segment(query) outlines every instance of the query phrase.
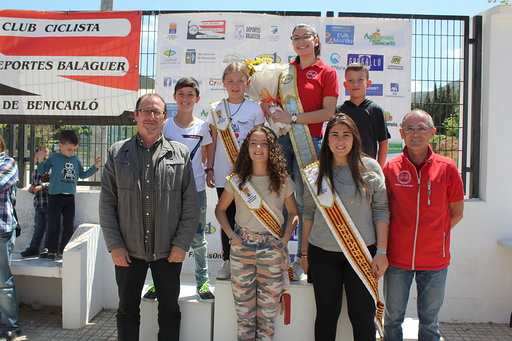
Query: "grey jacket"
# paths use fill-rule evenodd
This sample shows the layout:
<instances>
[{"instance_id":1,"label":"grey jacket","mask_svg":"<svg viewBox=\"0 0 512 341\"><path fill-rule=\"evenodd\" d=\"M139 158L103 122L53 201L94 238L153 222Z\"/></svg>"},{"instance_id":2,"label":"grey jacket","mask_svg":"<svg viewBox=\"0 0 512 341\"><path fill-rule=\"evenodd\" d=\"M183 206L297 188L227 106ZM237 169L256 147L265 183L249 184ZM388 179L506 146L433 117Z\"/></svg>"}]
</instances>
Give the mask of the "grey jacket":
<instances>
[{"instance_id":1,"label":"grey jacket","mask_svg":"<svg viewBox=\"0 0 512 341\"><path fill-rule=\"evenodd\" d=\"M156 179L159 183L160 192L157 202L155 222L155 242L153 255L146 255L144 244L144 233L142 215L141 193L139 175L139 163L136 150L136 135L130 139L114 143L110 148L102 176L99 206L100 222L108 251L125 246L130 256L148 261L169 257L170 248L174 245L188 251L199 222L200 210L193 173L188 150L184 145L163 138L160 154L157 159L156 174Z\"/></svg>"}]
</instances>

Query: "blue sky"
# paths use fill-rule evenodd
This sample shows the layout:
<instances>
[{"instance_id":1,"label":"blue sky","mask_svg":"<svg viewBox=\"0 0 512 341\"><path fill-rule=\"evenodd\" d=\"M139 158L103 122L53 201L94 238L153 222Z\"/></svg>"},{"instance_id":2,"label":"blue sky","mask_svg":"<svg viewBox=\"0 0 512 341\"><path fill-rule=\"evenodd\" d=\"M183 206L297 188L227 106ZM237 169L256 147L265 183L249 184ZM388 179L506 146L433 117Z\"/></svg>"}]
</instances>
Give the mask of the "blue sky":
<instances>
[{"instance_id":1,"label":"blue sky","mask_svg":"<svg viewBox=\"0 0 512 341\"><path fill-rule=\"evenodd\" d=\"M494 6L486 0L386 0L338 1L327 0L305 1L294 1L254 0L250 1L230 0L213 1L209 0L182 1L146 0L114 0L114 10L277 10L300 11L321 11L324 16L326 11L343 12L388 13L423 14L454 15L465 15L472 16L480 13ZM42 10L99 10L101 0L85 0L80 1L60 0L20 0L16 1L10 1L5 9ZM7 4L7 0L3 0L0 8Z\"/></svg>"}]
</instances>

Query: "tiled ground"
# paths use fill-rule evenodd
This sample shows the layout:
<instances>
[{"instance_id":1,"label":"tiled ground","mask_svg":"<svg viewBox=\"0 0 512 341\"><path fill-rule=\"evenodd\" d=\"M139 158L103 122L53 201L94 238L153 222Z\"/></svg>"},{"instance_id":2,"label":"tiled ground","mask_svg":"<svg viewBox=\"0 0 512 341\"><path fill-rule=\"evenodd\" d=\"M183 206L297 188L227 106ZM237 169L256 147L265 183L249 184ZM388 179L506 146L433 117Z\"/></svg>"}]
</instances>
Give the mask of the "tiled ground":
<instances>
[{"instance_id":1,"label":"tiled ground","mask_svg":"<svg viewBox=\"0 0 512 341\"><path fill-rule=\"evenodd\" d=\"M115 311L111 310L106 310L97 315L89 325L79 330L65 330L61 329L61 311L60 307L45 307L41 310L35 311L29 306L22 306L20 309L20 318L23 335L16 339L16 341L28 340L33 341L112 341L117 340L116 326L115 321ZM480 323L443 323L441 329L445 341L512 341L512 328L504 324ZM192 341L204 341L202 340L189 340Z\"/></svg>"}]
</instances>

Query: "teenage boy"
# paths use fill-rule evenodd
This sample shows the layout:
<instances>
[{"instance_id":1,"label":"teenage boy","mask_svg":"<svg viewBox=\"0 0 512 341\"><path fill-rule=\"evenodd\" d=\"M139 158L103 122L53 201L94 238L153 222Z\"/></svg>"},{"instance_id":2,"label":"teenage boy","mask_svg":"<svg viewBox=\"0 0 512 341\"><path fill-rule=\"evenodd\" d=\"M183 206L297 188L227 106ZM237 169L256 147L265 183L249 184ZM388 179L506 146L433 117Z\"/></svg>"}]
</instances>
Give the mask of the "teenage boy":
<instances>
[{"instance_id":1,"label":"teenage boy","mask_svg":"<svg viewBox=\"0 0 512 341\"><path fill-rule=\"evenodd\" d=\"M72 236L74 228L75 206L74 194L76 193L76 189L78 178L84 179L89 177L97 172L101 159L97 157L93 166L92 166L85 171L79 158L75 155L79 144L79 136L72 130L63 130L60 135L59 140L59 146L60 152L51 154L45 161L48 151L47 147L41 146L36 154L37 171L43 174L48 173L51 169L50 180L48 210L48 250L47 259L52 260L61 255L66 245ZM59 249L60 219L62 214L63 221L63 229L61 243Z\"/></svg>"},{"instance_id":2,"label":"teenage boy","mask_svg":"<svg viewBox=\"0 0 512 341\"><path fill-rule=\"evenodd\" d=\"M214 297L210 290L208 274L207 253L207 243L205 238L206 210L205 176L204 163L206 159L206 146L212 144L212 138L208 123L194 116L193 111L195 105L200 99L199 92L199 84L197 80L191 77L185 77L178 80L175 86L173 97L177 104L178 108L178 112L175 116L168 119L165 124L163 130L164 137L184 144L189 150L201 211L200 220L191 247L193 251L196 269L195 273L198 297L200 301L212 301ZM153 284L144 297L149 300L156 299L157 294Z\"/></svg>"},{"instance_id":3,"label":"teenage boy","mask_svg":"<svg viewBox=\"0 0 512 341\"><path fill-rule=\"evenodd\" d=\"M369 69L364 65L360 63L353 63L348 65L345 71L345 80L343 84L345 88L349 93L350 99L346 101L341 105L337 107L336 113L344 113L351 117L357 126L361 137L363 152L377 160L382 169L386 161L388 150L388 140L391 136L388 131L383 110L379 105L366 98L366 90L373 83L369 78Z\"/></svg>"}]
</instances>

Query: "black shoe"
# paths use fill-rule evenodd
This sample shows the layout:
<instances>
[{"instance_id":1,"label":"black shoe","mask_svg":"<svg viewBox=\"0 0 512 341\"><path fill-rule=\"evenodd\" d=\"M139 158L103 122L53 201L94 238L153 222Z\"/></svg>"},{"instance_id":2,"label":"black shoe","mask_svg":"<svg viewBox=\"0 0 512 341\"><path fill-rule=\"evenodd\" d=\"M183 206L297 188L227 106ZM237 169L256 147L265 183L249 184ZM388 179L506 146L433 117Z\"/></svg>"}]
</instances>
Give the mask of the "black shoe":
<instances>
[{"instance_id":1,"label":"black shoe","mask_svg":"<svg viewBox=\"0 0 512 341\"><path fill-rule=\"evenodd\" d=\"M49 252L48 251L46 259L47 258L49 260L55 260L57 256L57 253Z\"/></svg>"},{"instance_id":2,"label":"black shoe","mask_svg":"<svg viewBox=\"0 0 512 341\"><path fill-rule=\"evenodd\" d=\"M48 254L48 250L49 249L45 248L39 253L39 257L42 258L47 258Z\"/></svg>"},{"instance_id":3,"label":"black shoe","mask_svg":"<svg viewBox=\"0 0 512 341\"><path fill-rule=\"evenodd\" d=\"M27 248L25 251L21 252L21 256L24 257L28 257L35 256L39 254L39 250L35 248Z\"/></svg>"},{"instance_id":4,"label":"black shoe","mask_svg":"<svg viewBox=\"0 0 512 341\"><path fill-rule=\"evenodd\" d=\"M148 287L148 289L143 298L144 301L153 302L157 301L158 298L157 295L156 289L153 283Z\"/></svg>"},{"instance_id":5,"label":"black shoe","mask_svg":"<svg viewBox=\"0 0 512 341\"><path fill-rule=\"evenodd\" d=\"M21 333L21 329L17 328L19 329L13 330L5 330L0 333L0 340L12 341L13 340L17 338Z\"/></svg>"}]
</instances>

